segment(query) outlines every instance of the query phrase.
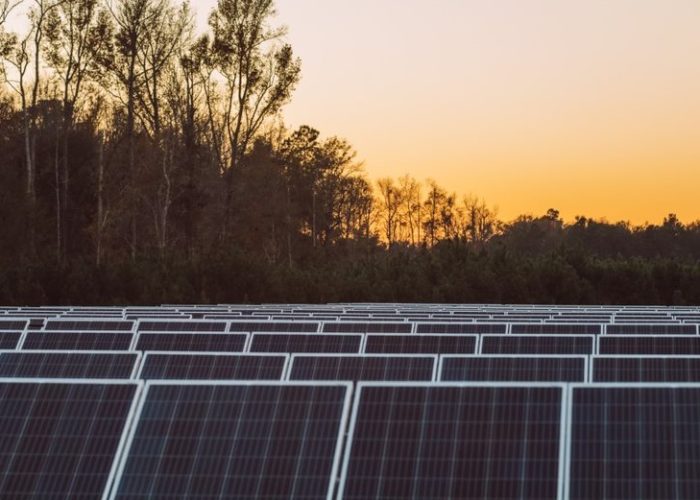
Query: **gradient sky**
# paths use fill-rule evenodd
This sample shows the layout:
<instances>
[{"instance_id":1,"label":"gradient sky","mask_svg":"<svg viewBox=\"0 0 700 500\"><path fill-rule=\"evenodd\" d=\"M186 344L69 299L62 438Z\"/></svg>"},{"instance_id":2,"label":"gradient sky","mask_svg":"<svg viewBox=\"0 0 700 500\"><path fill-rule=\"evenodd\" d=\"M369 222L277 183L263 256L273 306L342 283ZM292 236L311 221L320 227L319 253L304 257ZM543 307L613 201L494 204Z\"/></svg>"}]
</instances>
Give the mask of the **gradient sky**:
<instances>
[{"instance_id":1,"label":"gradient sky","mask_svg":"<svg viewBox=\"0 0 700 500\"><path fill-rule=\"evenodd\" d=\"M541 214L553 206L568 220L579 214L616 220L660 222L665 214L675 211L683 221L700 219L700 14L700 0L277 0L277 24L288 25L288 40L302 61L302 80L284 116L290 128L309 123L324 134L344 136L355 146L371 179L409 174L421 180L432 178L451 191L483 197L507 220L523 213ZM203 25L216 0L192 0Z\"/></svg>"}]
</instances>

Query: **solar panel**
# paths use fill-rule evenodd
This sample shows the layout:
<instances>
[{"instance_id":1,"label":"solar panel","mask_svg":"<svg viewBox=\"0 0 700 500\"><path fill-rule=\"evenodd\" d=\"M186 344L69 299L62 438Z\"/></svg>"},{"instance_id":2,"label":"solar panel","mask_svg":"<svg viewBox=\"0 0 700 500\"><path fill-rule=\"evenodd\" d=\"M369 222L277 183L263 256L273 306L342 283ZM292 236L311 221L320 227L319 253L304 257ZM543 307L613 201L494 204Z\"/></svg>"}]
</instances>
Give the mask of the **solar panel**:
<instances>
[{"instance_id":1,"label":"solar panel","mask_svg":"<svg viewBox=\"0 0 700 500\"><path fill-rule=\"evenodd\" d=\"M136 382L114 383L79 382L75 381L36 382L4 379L0 383L0 498L100 498L111 479L113 466L122 444L122 434L131 416L133 402L140 387Z\"/></svg>"},{"instance_id":2,"label":"solar panel","mask_svg":"<svg viewBox=\"0 0 700 500\"><path fill-rule=\"evenodd\" d=\"M157 353L149 352L145 356L140 373L139 378L146 379L235 380L281 380L284 375L288 359L287 355L214 354L192 353Z\"/></svg>"},{"instance_id":3,"label":"solar panel","mask_svg":"<svg viewBox=\"0 0 700 500\"><path fill-rule=\"evenodd\" d=\"M15 332L0 332L0 349L15 349L18 344L22 334L22 332Z\"/></svg>"},{"instance_id":4,"label":"solar panel","mask_svg":"<svg viewBox=\"0 0 700 500\"><path fill-rule=\"evenodd\" d=\"M394 356L360 355L328 355L320 356L292 355L289 380L337 380L360 381L430 381L434 379L437 361L436 356L416 356L412 355Z\"/></svg>"},{"instance_id":5,"label":"solar panel","mask_svg":"<svg viewBox=\"0 0 700 500\"><path fill-rule=\"evenodd\" d=\"M209 351L224 352L241 352L244 350L248 335L244 334L220 333L139 333L136 346L136 350L149 351L176 351L199 352Z\"/></svg>"},{"instance_id":6,"label":"solar panel","mask_svg":"<svg viewBox=\"0 0 700 500\"><path fill-rule=\"evenodd\" d=\"M697 473L700 466L700 433L697 426L700 421L700 387L648 385L628 386L616 385L590 385L572 387L569 474L570 499L615 498L700 498L700 477Z\"/></svg>"},{"instance_id":7,"label":"solar panel","mask_svg":"<svg viewBox=\"0 0 700 500\"><path fill-rule=\"evenodd\" d=\"M81 378L104 379L128 379L132 377L139 355L138 353L92 352L68 352L46 351L39 352L33 351L0 352L0 377L41 378L55 378L74 379Z\"/></svg>"},{"instance_id":8,"label":"solar panel","mask_svg":"<svg viewBox=\"0 0 700 500\"><path fill-rule=\"evenodd\" d=\"M421 334L405 335L376 335L368 334L366 338L365 353L386 354L472 354L476 352L477 335L425 335Z\"/></svg>"},{"instance_id":9,"label":"solar panel","mask_svg":"<svg viewBox=\"0 0 700 500\"><path fill-rule=\"evenodd\" d=\"M641 337L636 337L623 335L617 336L606 335L598 337L598 354L661 354L674 355L678 354L685 355L700 355L700 337L696 336L659 336L649 335Z\"/></svg>"},{"instance_id":10,"label":"solar panel","mask_svg":"<svg viewBox=\"0 0 700 500\"><path fill-rule=\"evenodd\" d=\"M191 321L140 321L138 331L172 332L225 332L227 324L223 322Z\"/></svg>"},{"instance_id":11,"label":"solar panel","mask_svg":"<svg viewBox=\"0 0 700 500\"><path fill-rule=\"evenodd\" d=\"M482 335L481 340L481 354L528 354L559 355L576 354L574 355L590 354L594 353L594 336L577 336L531 335Z\"/></svg>"},{"instance_id":12,"label":"solar panel","mask_svg":"<svg viewBox=\"0 0 700 500\"><path fill-rule=\"evenodd\" d=\"M2 319L4 320L0 320L0 330L24 330L27 325L28 320L6 320Z\"/></svg>"},{"instance_id":13,"label":"solar panel","mask_svg":"<svg viewBox=\"0 0 700 500\"><path fill-rule=\"evenodd\" d=\"M159 498L284 498L315 499L330 498L336 477L343 434L349 408L351 386L347 384L287 384L242 383L177 385L149 382L138 421L134 428L125 460L121 465L116 495L120 498L140 497Z\"/></svg>"},{"instance_id":14,"label":"solar panel","mask_svg":"<svg viewBox=\"0 0 700 500\"><path fill-rule=\"evenodd\" d=\"M511 325L511 334L546 334L565 335L569 334L580 335L596 335L601 333L601 325L597 324L571 324L559 323L551 324L515 324Z\"/></svg>"},{"instance_id":15,"label":"solar panel","mask_svg":"<svg viewBox=\"0 0 700 500\"><path fill-rule=\"evenodd\" d=\"M440 381L502 381L579 382L585 382L587 378L587 358L583 356L531 356L518 355L504 356L482 355L470 356L442 356L440 364Z\"/></svg>"},{"instance_id":16,"label":"solar panel","mask_svg":"<svg viewBox=\"0 0 700 500\"><path fill-rule=\"evenodd\" d=\"M607 334L649 335L697 335L697 329L696 325L686 324L611 324L606 327Z\"/></svg>"},{"instance_id":17,"label":"solar panel","mask_svg":"<svg viewBox=\"0 0 700 500\"><path fill-rule=\"evenodd\" d=\"M349 323L349 322L332 322L323 324L323 332L332 333L382 333L409 334L412 330L412 324L407 322L397 322L393 323L379 322Z\"/></svg>"},{"instance_id":18,"label":"solar panel","mask_svg":"<svg viewBox=\"0 0 700 500\"><path fill-rule=\"evenodd\" d=\"M316 353L359 353L363 335L347 334L253 334L249 350L251 352L270 352L291 353L295 352Z\"/></svg>"},{"instance_id":19,"label":"solar panel","mask_svg":"<svg viewBox=\"0 0 700 500\"><path fill-rule=\"evenodd\" d=\"M133 333L106 332L79 332L69 331L65 332L53 331L28 331L21 348L29 350L99 350L122 351L129 350L132 341Z\"/></svg>"},{"instance_id":20,"label":"solar panel","mask_svg":"<svg viewBox=\"0 0 700 500\"><path fill-rule=\"evenodd\" d=\"M700 356L593 356L592 361L592 373L594 382L700 382Z\"/></svg>"},{"instance_id":21,"label":"solar panel","mask_svg":"<svg viewBox=\"0 0 700 500\"><path fill-rule=\"evenodd\" d=\"M340 491L344 499L395 498L441 499L446 498L503 498L538 499L557 498L561 488L559 479L564 449L562 386L475 385L453 384L448 385L359 383L350 431L350 442L346 449Z\"/></svg>"},{"instance_id":22,"label":"solar panel","mask_svg":"<svg viewBox=\"0 0 700 500\"><path fill-rule=\"evenodd\" d=\"M500 334L506 334L506 324L475 323L418 323L416 327L416 332L420 334Z\"/></svg>"},{"instance_id":23,"label":"solar panel","mask_svg":"<svg viewBox=\"0 0 700 500\"><path fill-rule=\"evenodd\" d=\"M91 320L48 320L44 327L45 330L60 331L131 331L133 328L133 321L105 321L101 320L97 321Z\"/></svg>"},{"instance_id":24,"label":"solar panel","mask_svg":"<svg viewBox=\"0 0 700 500\"><path fill-rule=\"evenodd\" d=\"M296 333L314 333L318 331L319 324L315 322L314 323L304 322L283 322L261 321L251 321L247 322L235 321L231 321L229 331L234 332L273 332Z\"/></svg>"}]
</instances>

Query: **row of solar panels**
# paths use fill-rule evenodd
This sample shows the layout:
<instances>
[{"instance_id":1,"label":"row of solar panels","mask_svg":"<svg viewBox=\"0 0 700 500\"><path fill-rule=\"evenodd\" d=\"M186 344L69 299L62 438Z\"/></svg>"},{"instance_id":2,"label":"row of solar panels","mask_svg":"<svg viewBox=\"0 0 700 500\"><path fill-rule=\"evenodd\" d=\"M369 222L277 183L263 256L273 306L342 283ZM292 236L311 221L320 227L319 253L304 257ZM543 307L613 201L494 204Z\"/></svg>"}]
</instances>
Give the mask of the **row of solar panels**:
<instances>
[{"instance_id":1,"label":"row of solar panels","mask_svg":"<svg viewBox=\"0 0 700 500\"><path fill-rule=\"evenodd\" d=\"M359 382L364 381L440 381L527 382L662 382L685 383L700 382L700 356L620 356L446 355L442 356L432 355L273 355L149 352L142 357L140 353L118 352L64 352L48 351L34 352L0 351L0 378L189 380L306 380Z\"/></svg>"},{"instance_id":2,"label":"row of solar panels","mask_svg":"<svg viewBox=\"0 0 700 500\"><path fill-rule=\"evenodd\" d=\"M0 333L0 349L7 350L146 351L233 352L268 353L425 354L525 354L560 355L623 354L646 355L700 355L700 336L648 335L643 336L625 335L528 335L390 334L363 334L243 333L88 332L76 331L12 331Z\"/></svg>"},{"instance_id":3,"label":"row of solar panels","mask_svg":"<svg viewBox=\"0 0 700 500\"><path fill-rule=\"evenodd\" d=\"M490 313L452 312L448 313L432 312L304 312L297 311L287 312L271 311L267 310L238 312L221 311L217 312L205 311L191 312L162 310L155 312L148 311L140 312L119 311L107 312L98 312L90 310L58 311L48 310L19 310L15 311L0 311L0 318L30 318L40 321L46 319L70 319L135 320L144 319L207 320L237 320L248 319L267 320L364 321L395 321L412 322L416 321L477 322L511 322L560 323L564 322L581 323L654 323L699 323L700 313L694 311L667 313L660 314L651 312L602 314L598 313L518 313L514 312Z\"/></svg>"},{"instance_id":4,"label":"row of solar panels","mask_svg":"<svg viewBox=\"0 0 700 500\"><path fill-rule=\"evenodd\" d=\"M135 382L24 381L0 379L0 498L261 498L328 499L409 498L432 499L455 498L547 499L638 498L700 498L700 481L696 472L700 463L700 386L536 384L406 384L360 383L355 390L350 383L209 383Z\"/></svg>"},{"instance_id":5,"label":"row of solar panels","mask_svg":"<svg viewBox=\"0 0 700 500\"><path fill-rule=\"evenodd\" d=\"M167 321L135 321L74 320L49 320L40 324L32 320L0 320L0 330L65 331L113 331L186 332L240 332L331 333L464 334L582 334L592 335L607 334L615 335L619 334L640 335L654 334L677 335L698 335L700 328L697 324L645 323L621 324L518 323L400 322L373 321L369 322L318 322L296 321L291 322L269 321L209 321L189 320Z\"/></svg>"}]
</instances>

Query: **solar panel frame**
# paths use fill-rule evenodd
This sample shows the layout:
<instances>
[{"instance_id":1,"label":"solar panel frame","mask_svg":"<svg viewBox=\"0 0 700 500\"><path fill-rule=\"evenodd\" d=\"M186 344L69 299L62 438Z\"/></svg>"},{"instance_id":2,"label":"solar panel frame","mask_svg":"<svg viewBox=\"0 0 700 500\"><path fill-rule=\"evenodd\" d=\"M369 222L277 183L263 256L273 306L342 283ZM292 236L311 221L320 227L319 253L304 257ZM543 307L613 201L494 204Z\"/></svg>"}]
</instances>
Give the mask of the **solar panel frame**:
<instances>
[{"instance_id":1,"label":"solar panel frame","mask_svg":"<svg viewBox=\"0 0 700 500\"><path fill-rule=\"evenodd\" d=\"M395 334L367 334L364 339L364 343L361 349L361 353L368 354L383 354L385 355L400 354L475 354L479 352L480 348L480 335L472 334L451 334L447 335L435 334L420 334L414 333L412 334L399 335ZM405 339L409 340L421 338L445 339L447 341L455 341L455 339L470 339L474 340L474 351L462 353L429 351L413 352L367 352L367 343L372 339L375 339L385 337L390 341L396 341L396 339Z\"/></svg>"},{"instance_id":2,"label":"solar panel frame","mask_svg":"<svg viewBox=\"0 0 700 500\"><path fill-rule=\"evenodd\" d=\"M407 321L395 321L391 322L385 321L359 321L355 322L334 321L330 322L323 322L318 332L325 333L349 333L362 334L377 333L386 334L407 335L414 332L414 327L412 323Z\"/></svg>"},{"instance_id":3,"label":"solar panel frame","mask_svg":"<svg viewBox=\"0 0 700 500\"><path fill-rule=\"evenodd\" d=\"M300 381L208 381L192 380L185 383L179 383L172 381L149 380L143 383L143 390L138 398L138 405L135 411L133 422L129 427L125 443L118 456L119 460L116 466L114 478L106 490L103 498L113 500L117 498L118 490L129 455L147 398L149 389L154 386L163 385L187 386L198 385L231 386L253 386L257 385L272 386L304 386L345 387L346 391L338 431L328 487L327 500L332 500L335 492L335 488L341 463L343 445L352 403L353 384L348 382L326 382L316 381L312 382Z\"/></svg>"},{"instance_id":4,"label":"solar panel frame","mask_svg":"<svg viewBox=\"0 0 700 500\"><path fill-rule=\"evenodd\" d=\"M597 336L593 335L559 335L547 334L539 335L535 334L521 335L514 335L510 334L504 335L494 335L486 334L480 336L477 353L484 355L491 354L527 354L550 355L564 355L568 354L587 355L597 354L598 345ZM564 342L573 342L577 340L586 340L590 341L590 351L578 353L566 352L559 353L557 352L548 353L526 352L519 353L515 352L509 353L484 353L484 341L491 339L500 339L500 338L513 340L517 339L521 341L534 341L540 339L552 342L556 340L560 340Z\"/></svg>"},{"instance_id":5,"label":"solar panel frame","mask_svg":"<svg viewBox=\"0 0 700 500\"><path fill-rule=\"evenodd\" d=\"M573 323L569 324L565 323L512 323L508 333L515 335L556 335L560 336L565 335L598 335L603 333L602 324L594 323Z\"/></svg>"},{"instance_id":6,"label":"solar panel frame","mask_svg":"<svg viewBox=\"0 0 700 500\"><path fill-rule=\"evenodd\" d=\"M92 332L103 332L126 333L128 332L135 333L136 321L126 320L115 320L111 319L105 320L99 320L79 318L63 319L65 317L48 319L45 323L41 331L65 331ZM122 326L125 328L104 328L103 325L112 324L116 326Z\"/></svg>"},{"instance_id":7,"label":"solar panel frame","mask_svg":"<svg viewBox=\"0 0 700 500\"><path fill-rule=\"evenodd\" d=\"M559 498L564 498L569 499L571 494L571 464L572 444L571 440L573 423L573 394L576 389L581 388L591 389L618 388L671 388L669 389L683 388L700 389L700 383L661 383L655 382L635 383L599 382L594 383L572 383L567 385L566 391L568 394L567 398L566 423L565 435L567 440L565 462L565 477L563 495Z\"/></svg>"},{"instance_id":8,"label":"solar panel frame","mask_svg":"<svg viewBox=\"0 0 700 500\"><path fill-rule=\"evenodd\" d=\"M260 320L242 320L240 321L230 320L227 332L236 333L248 332L252 334L255 333L304 333L306 334L319 333L321 328L322 323L317 321L312 322L306 321L272 321L268 319ZM277 327L282 328L278 330Z\"/></svg>"},{"instance_id":9,"label":"solar panel frame","mask_svg":"<svg viewBox=\"0 0 700 500\"><path fill-rule=\"evenodd\" d=\"M105 379L97 381L84 379L65 379L19 378L0 378L0 384L69 384L73 385L77 384L84 385L135 385L134 395L125 419L124 424L106 481L102 496L103 499L107 498L108 491L112 488L117 468L118 463L124 452L128 433L135 422L135 417L138 406L142 397L142 392L145 386L143 382L139 380L109 379Z\"/></svg>"},{"instance_id":10,"label":"solar panel frame","mask_svg":"<svg viewBox=\"0 0 700 500\"><path fill-rule=\"evenodd\" d=\"M640 360L650 359L673 360L677 359L682 360L698 360L700 363L700 354L696 355L689 355L677 354L669 355L659 354L655 355L631 354L627 355L623 354L598 354L590 357L589 366L590 364L590 379L587 381L596 385L605 384L619 384L623 385L634 384L663 384L666 386L677 384L700 384L700 380L691 382L669 381L671 382L659 381L621 381L616 382L612 381L595 381L596 371L596 360L603 359L623 359Z\"/></svg>"},{"instance_id":11,"label":"solar panel frame","mask_svg":"<svg viewBox=\"0 0 700 500\"><path fill-rule=\"evenodd\" d=\"M584 366L583 379L581 383L590 381L590 374L591 366L590 355L561 355L557 354L553 355L527 354L483 354L461 355L446 354L439 356L437 371L437 375L435 381L441 383L449 383L454 381L443 380L443 367L445 359L496 359L500 358L519 359L578 359L583 360ZM556 383L574 383L561 381ZM546 381L537 381L541 383L549 383ZM482 381L486 383L491 381ZM492 381L495 382L503 382L501 381ZM512 381L515 382L522 382L520 381ZM521 381L524 383L527 381Z\"/></svg>"},{"instance_id":12,"label":"solar panel frame","mask_svg":"<svg viewBox=\"0 0 700 500\"><path fill-rule=\"evenodd\" d=\"M103 350L107 351L122 350L132 350L136 336L132 331L56 331L34 330L26 330L16 349L25 351L48 350L55 350L92 351ZM117 343L122 340L126 344L126 337L129 337L128 346L123 349L116 349L112 346L99 349L94 346L88 348L78 347L72 347L51 349L42 346L38 347L33 347L26 345L30 340L42 343L52 341L51 337L61 335L75 335L76 342L80 342L80 336L88 338L93 337L96 339L101 336L107 337L111 335L111 343Z\"/></svg>"},{"instance_id":13,"label":"solar panel frame","mask_svg":"<svg viewBox=\"0 0 700 500\"><path fill-rule=\"evenodd\" d=\"M508 334L510 325L506 323L481 323L473 322L469 323L451 322L416 322L415 334L446 334L450 335L455 334Z\"/></svg>"},{"instance_id":14,"label":"solar panel frame","mask_svg":"<svg viewBox=\"0 0 700 500\"><path fill-rule=\"evenodd\" d=\"M285 380L291 381L302 380L310 380L308 379L292 379L291 377L295 359L300 358L394 358L413 359L417 358L422 359L431 358L433 362L432 376L431 381L433 382L437 381L438 367L440 355L434 354L387 354L359 353L355 354L329 353L314 354L310 353L292 353L289 360L287 376Z\"/></svg>"},{"instance_id":15,"label":"solar panel frame","mask_svg":"<svg viewBox=\"0 0 700 500\"><path fill-rule=\"evenodd\" d=\"M356 385L346 442L344 449L338 486L338 500L343 498L346 486L348 470L357 423L357 418L362 390L367 387L476 387L535 388L540 387L549 388L556 387L561 389L558 469L557 488L557 499L568 498L564 494L568 481L568 471L566 462L568 451L567 438L569 434L568 401L570 391L567 387L571 384L531 382L527 383L511 382L383 382L358 382Z\"/></svg>"},{"instance_id":16,"label":"solar panel frame","mask_svg":"<svg viewBox=\"0 0 700 500\"><path fill-rule=\"evenodd\" d=\"M635 323L611 323L606 325L605 330L605 335L623 335L636 336L655 335L678 336L689 336L698 335L698 326L689 324L677 323L645 323L641 324ZM687 330L687 333L679 332L675 332L669 333L668 330ZM658 329L659 333L653 333Z\"/></svg>"},{"instance_id":17,"label":"solar panel frame","mask_svg":"<svg viewBox=\"0 0 700 500\"><path fill-rule=\"evenodd\" d=\"M274 381L286 381L290 364L290 355L287 353L260 353L238 352L188 351L186 352L180 351L145 351L138 370L135 376L141 380L153 380L172 381L176 380L199 381L214 381L221 380L242 381L246 380L257 381L267 380ZM267 358L272 357L285 359L282 368L280 378L272 380L270 379L161 379L151 378L147 379L143 377L143 371L146 366L148 357L153 355L182 356L182 357L193 356L207 356L259 358Z\"/></svg>"},{"instance_id":18,"label":"solar panel frame","mask_svg":"<svg viewBox=\"0 0 700 500\"><path fill-rule=\"evenodd\" d=\"M199 320L185 318L179 319L165 319L147 318L138 320L135 329L138 332L159 333L198 333L202 332L211 333L220 332L218 333L228 332L229 326L229 321ZM172 328L176 325L182 325L182 328ZM221 328L201 328L204 327L213 327L215 326ZM162 324L163 328L156 328Z\"/></svg>"},{"instance_id":19,"label":"solar panel frame","mask_svg":"<svg viewBox=\"0 0 700 500\"><path fill-rule=\"evenodd\" d=\"M597 336L596 341L596 348L594 354L599 355L606 354L615 355L618 353L612 352L602 352L601 346L605 343L611 342L609 339L617 339L622 340L627 339L631 342L634 339L639 339L643 341L650 341L650 339L674 339L681 342L687 342L693 339L698 339L698 336L688 335L638 335L640 336L626 334L620 335L606 335ZM625 352L621 354L642 355L673 355L694 354L685 352L673 353L645 352ZM700 355L700 346L697 354ZM700 340L695 341L700 344Z\"/></svg>"},{"instance_id":20,"label":"solar panel frame","mask_svg":"<svg viewBox=\"0 0 700 500\"><path fill-rule=\"evenodd\" d=\"M145 352L155 351L164 352L207 352L211 353L218 352L243 353L248 351L251 335L243 332L155 332L139 332L134 335L134 340L132 344L132 350L137 350ZM144 349L141 343L141 339L156 336L168 336L179 337L192 336L192 338L199 336L205 336L214 338L219 336L223 337L230 337L234 342L236 338L244 337L243 344L240 350L230 351L206 351L199 349L195 351L183 350L174 350L168 351L162 348L154 349Z\"/></svg>"},{"instance_id":21,"label":"solar panel frame","mask_svg":"<svg viewBox=\"0 0 700 500\"><path fill-rule=\"evenodd\" d=\"M22 331L28 328L30 319L10 319L0 318L0 331Z\"/></svg>"},{"instance_id":22,"label":"solar panel frame","mask_svg":"<svg viewBox=\"0 0 700 500\"><path fill-rule=\"evenodd\" d=\"M0 347L4 350L18 350L20 345L22 345L23 339L26 334L26 329L22 331L0 331ZM13 337L18 337L13 341ZM11 346L12 342L14 345Z\"/></svg>"},{"instance_id":23,"label":"solar panel frame","mask_svg":"<svg viewBox=\"0 0 700 500\"><path fill-rule=\"evenodd\" d=\"M348 354L359 354L363 352L366 335L362 334L353 334L339 333L335 334L313 333L281 333L283 332L269 333L256 332L251 334L246 352L263 354L266 353L290 353L325 354L343 353ZM349 351L345 352L335 351L299 351L295 350L275 351L270 351L254 350L254 343L257 338L273 338L273 336L288 336L291 338L295 336L304 337L309 339L316 338L320 339L333 337L351 339L359 339L358 347L358 351Z\"/></svg>"},{"instance_id":24,"label":"solar panel frame","mask_svg":"<svg viewBox=\"0 0 700 500\"><path fill-rule=\"evenodd\" d=\"M14 350L2 349L0 352L0 358L5 354L41 355L66 354L95 355L127 355L135 357L130 376L124 379L110 378L101 379L96 377L82 378L79 380L93 380L97 382L104 380L138 380L137 374L139 372L143 357L141 351L96 350L98 351L72 350ZM4 378L14 380L20 379L43 380L74 380L78 378L59 377L55 378L47 377L19 377L15 378L6 376L0 376L0 380Z\"/></svg>"}]
</instances>

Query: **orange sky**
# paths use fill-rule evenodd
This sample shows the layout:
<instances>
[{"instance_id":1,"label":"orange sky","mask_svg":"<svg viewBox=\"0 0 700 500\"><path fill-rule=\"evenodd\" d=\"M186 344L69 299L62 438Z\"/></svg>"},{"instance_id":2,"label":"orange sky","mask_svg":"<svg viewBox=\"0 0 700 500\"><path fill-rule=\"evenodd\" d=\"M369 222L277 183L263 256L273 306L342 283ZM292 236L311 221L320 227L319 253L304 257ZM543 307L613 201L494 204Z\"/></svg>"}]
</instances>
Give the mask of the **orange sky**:
<instances>
[{"instance_id":1,"label":"orange sky","mask_svg":"<svg viewBox=\"0 0 700 500\"><path fill-rule=\"evenodd\" d=\"M665 214L675 211L684 222L700 218L697 190L700 178L700 0L277 0L277 23L289 26L288 40L302 60L302 81L284 115L291 128L308 123L327 135L344 136L355 146L370 178L410 174L419 179L433 178L449 190L477 195L497 206L501 217L508 220L521 213L542 214L552 206L568 221L578 214L639 223L660 222ZM202 23L216 0L192 0Z\"/></svg>"},{"instance_id":2,"label":"orange sky","mask_svg":"<svg viewBox=\"0 0 700 500\"><path fill-rule=\"evenodd\" d=\"M578 214L633 222L660 221L667 212L675 212L684 220L700 219L700 34L700 0L278 0L279 20L290 28L288 38L303 62L303 80L285 114L290 125L311 124L326 134L341 134L355 145L370 177L412 175L420 179L431 177L451 190L483 196L506 220L522 213L542 214L550 207L558 208L567 220Z\"/></svg>"}]
</instances>

